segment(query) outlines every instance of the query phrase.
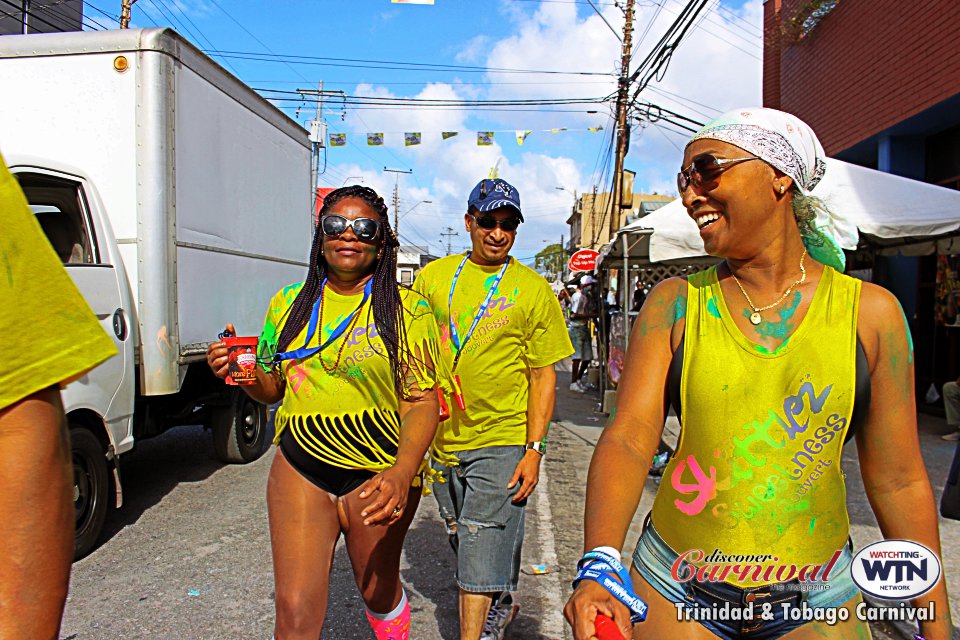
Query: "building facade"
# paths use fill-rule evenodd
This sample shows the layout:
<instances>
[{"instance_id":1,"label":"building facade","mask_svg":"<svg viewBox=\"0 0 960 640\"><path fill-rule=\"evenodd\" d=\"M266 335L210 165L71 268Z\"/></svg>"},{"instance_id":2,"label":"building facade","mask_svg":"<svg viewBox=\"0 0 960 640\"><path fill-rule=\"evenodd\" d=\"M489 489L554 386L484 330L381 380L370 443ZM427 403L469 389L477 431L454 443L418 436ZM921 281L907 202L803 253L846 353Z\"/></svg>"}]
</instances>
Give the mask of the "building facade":
<instances>
[{"instance_id":1,"label":"building facade","mask_svg":"<svg viewBox=\"0 0 960 640\"><path fill-rule=\"evenodd\" d=\"M579 196L566 222L570 228L570 239L566 249L571 252L581 248L594 249L598 250L610 241L609 225L610 206L612 195L607 193L587 193ZM676 197L657 194L633 193L633 208L618 209L617 230L672 200Z\"/></svg>"},{"instance_id":2,"label":"building facade","mask_svg":"<svg viewBox=\"0 0 960 640\"><path fill-rule=\"evenodd\" d=\"M854 164L960 190L960 3L956 0L928 0L924 2L903 2L899 0L765 0L764 9L763 105L795 114L814 128L828 155ZM944 256L875 258L871 279L896 293L910 322L917 350L916 369L918 391L924 392L929 385L955 379L960 372L960 332L942 310L944 293L957 259Z\"/></svg>"}]
</instances>

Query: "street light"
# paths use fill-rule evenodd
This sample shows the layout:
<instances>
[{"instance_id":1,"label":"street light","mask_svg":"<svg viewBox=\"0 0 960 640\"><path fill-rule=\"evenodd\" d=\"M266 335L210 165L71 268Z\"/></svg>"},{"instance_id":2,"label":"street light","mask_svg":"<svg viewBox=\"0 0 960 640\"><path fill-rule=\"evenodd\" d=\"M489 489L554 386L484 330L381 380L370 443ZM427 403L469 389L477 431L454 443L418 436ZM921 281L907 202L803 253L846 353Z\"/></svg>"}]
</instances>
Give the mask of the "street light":
<instances>
[{"instance_id":1,"label":"street light","mask_svg":"<svg viewBox=\"0 0 960 640\"><path fill-rule=\"evenodd\" d=\"M402 219L416 208L421 204L432 204L433 202L429 200L421 200L408 209L399 218Z\"/></svg>"},{"instance_id":2,"label":"street light","mask_svg":"<svg viewBox=\"0 0 960 640\"><path fill-rule=\"evenodd\" d=\"M349 181L355 179L359 179L359 180L362 185L364 180L363 176L348 176L344 181L342 185L341 184L341 188L346 185Z\"/></svg>"}]
</instances>

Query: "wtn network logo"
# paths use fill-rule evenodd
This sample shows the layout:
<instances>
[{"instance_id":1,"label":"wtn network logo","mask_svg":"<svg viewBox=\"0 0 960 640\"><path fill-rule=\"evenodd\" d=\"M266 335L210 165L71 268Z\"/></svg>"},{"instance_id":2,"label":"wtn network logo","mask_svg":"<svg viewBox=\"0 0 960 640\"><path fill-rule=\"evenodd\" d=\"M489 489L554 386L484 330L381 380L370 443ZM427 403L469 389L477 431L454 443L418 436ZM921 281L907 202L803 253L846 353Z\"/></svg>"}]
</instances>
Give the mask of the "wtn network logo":
<instances>
[{"instance_id":1,"label":"wtn network logo","mask_svg":"<svg viewBox=\"0 0 960 640\"><path fill-rule=\"evenodd\" d=\"M864 592L880 598L901 600L913 598L926 592L936 584L941 574L941 567L939 559L932 551L917 543L905 540L887 540L869 545L857 553L851 566L852 577L856 583Z\"/></svg>"}]
</instances>

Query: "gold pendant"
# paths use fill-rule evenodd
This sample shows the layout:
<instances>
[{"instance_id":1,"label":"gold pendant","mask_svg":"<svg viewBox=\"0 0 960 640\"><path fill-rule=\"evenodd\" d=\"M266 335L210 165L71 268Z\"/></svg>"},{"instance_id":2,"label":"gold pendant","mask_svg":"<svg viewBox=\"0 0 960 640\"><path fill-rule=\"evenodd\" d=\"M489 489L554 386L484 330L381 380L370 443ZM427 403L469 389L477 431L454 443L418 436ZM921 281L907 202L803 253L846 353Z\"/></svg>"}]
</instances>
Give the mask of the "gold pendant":
<instances>
[{"instance_id":1,"label":"gold pendant","mask_svg":"<svg viewBox=\"0 0 960 640\"><path fill-rule=\"evenodd\" d=\"M760 312L752 312L749 318L750 322L754 325L759 325L761 321L761 317L759 313Z\"/></svg>"}]
</instances>

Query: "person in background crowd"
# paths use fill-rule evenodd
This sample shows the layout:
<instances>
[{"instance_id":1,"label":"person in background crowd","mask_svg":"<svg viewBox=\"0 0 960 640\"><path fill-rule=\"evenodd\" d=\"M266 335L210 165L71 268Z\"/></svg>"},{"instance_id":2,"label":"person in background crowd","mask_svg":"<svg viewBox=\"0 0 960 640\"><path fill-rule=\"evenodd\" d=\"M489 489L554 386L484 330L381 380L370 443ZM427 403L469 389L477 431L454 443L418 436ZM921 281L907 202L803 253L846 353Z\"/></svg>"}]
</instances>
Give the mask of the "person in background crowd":
<instances>
[{"instance_id":1,"label":"person in background crowd","mask_svg":"<svg viewBox=\"0 0 960 640\"><path fill-rule=\"evenodd\" d=\"M635 312L639 312L648 295L643 280L638 278L633 295L631 306L631 311Z\"/></svg>"},{"instance_id":2,"label":"person in background crowd","mask_svg":"<svg viewBox=\"0 0 960 640\"><path fill-rule=\"evenodd\" d=\"M0 284L0 343L5 357L0 372L0 521L3 525L4 552L0 561L0 638L23 639L58 639L74 553L74 478L68 429L59 390L117 353L115 346L74 284L33 215L20 188L0 156L0 217L4 221L0 241L0 261L4 266Z\"/></svg>"},{"instance_id":3,"label":"person in background crowd","mask_svg":"<svg viewBox=\"0 0 960 640\"><path fill-rule=\"evenodd\" d=\"M949 381L944 384L942 389L946 414L946 420L948 425L955 430L951 432L942 436L943 440L954 442L960 441L960 383L960 379L957 381Z\"/></svg>"},{"instance_id":4,"label":"person in background crowd","mask_svg":"<svg viewBox=\"0 0 960 640\"><path fill-rule=\"evenodd\" d=\"M596 287L596 281L592 275L586 275L581 278L577 291L573 294L567 322L567 329L574 351L572 358L572 366L570 390L580 393L586 391L581 384L581 379L594 356L592 346L591 321L595 319L595 313L591 313L591 302L594 298L590 294L590 289Z\"/></svg>"},{"instance_id":5,"label":"person in background crowd","mask_svg":"<svg viewBox=\"0 0 960 640\"><path fill-rule=\"evenodd\" d=\"M677 451L670 459L632 559L633 569L625 582L647 606L646 621L633 628L643 608L627 597L630 607L585 572L564 610L578 640L592 638L598 612L613 618L621 631L636 638L869 638L869 627L854 611L862 597L850 574L853 553L840 458L844 440L855 436L864 487L884 538L912 540L941 555L934 498L919 449L914 392L912 343L901 307L889 291L844 275L844 255L833 233L850 234L851 224L811 195L826 169L823 150L813 131L795 116L771 109L747 108L726 113L700 130L686 147L677 185L688 214L697 224L707 253L724 259L705 272L664 281L651 292L633 329L614 422L603 431L590 464L585 513L585 565L620 568L619 553L644 489L644 474L660 441L669 397L683 425ZM720 550L727 555L769 554L752 572L681 582L672 571L681 555L692 549ZM936 619L919 623L925 640L949 640L952 626L944 577L931 590L912 600L915 607L933 606ZM829 588L797 590L797 581L779 577L772 569L806 565L825 568L810 585ZM679 608L731 607L736 607L727 618L678 618ZM770 615L743 620L747 602L771 603ZM822 616L842 606L848 617L833 625Z\"/></svg>"},{"instance_id":6,"label":"person in background crowd","mask_svg":"<svg viewBox=\"0 0 960 640\"><path fill-rule=\"evenodd\" d=\"M365 605L366 617L378 640L407 640L410 635L410 607L398 573L402 546L419 501L424 456L436 432L439 417L436 326L426 300L408 289L399 287L396 278L397 240L390 229L384 200L368 187L354 185L337 189L325 197L317 223L306 281L284 287L271 299L259 343L260 362L270 366L258 368L256 384L241 387L251 398L269 405L283 400L275 416L277 451L268 477L267 496L276 589L276 640L315 640L320 637L326 615L331 566L337 541L343 533L355 578ZM217 377L226 377L229 356L222 341L209 345L206 360Z\"/></svg>"},{"instance_id":7,"label":"person in background crowd","mask_svg":"<svg viewBox=\"0 0 960 640\"><path fill-rule=\"evenodd\" d=\"M470 193L464 223L473 247L466 255L454 255L429 263L418 276L413 287L427 298L434 309L443 340L442 354L454 377L455 395L450 419L442 424L435 443L439 460L433 464L446 482L433 485L437 503L457 554L457 574L461 640L499 640L519 609L511 592L517 590L526 503L538 484L541 461L547 450L547 429L553 412L556 380L553 365L573 352L565 331L562 310L547 280L508 255L523 219L518 191L503 179L483 179Z\"/></svg>"}]
</instances>

